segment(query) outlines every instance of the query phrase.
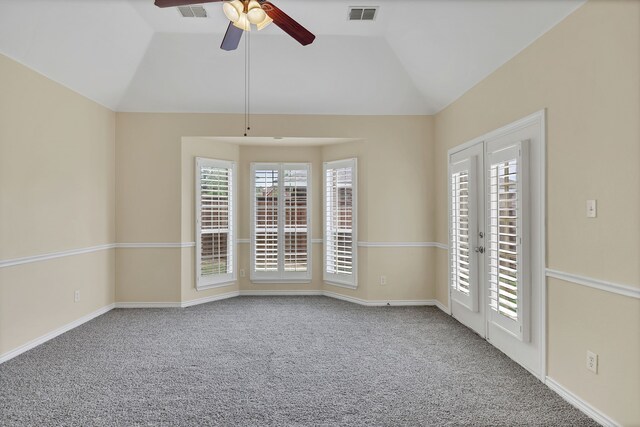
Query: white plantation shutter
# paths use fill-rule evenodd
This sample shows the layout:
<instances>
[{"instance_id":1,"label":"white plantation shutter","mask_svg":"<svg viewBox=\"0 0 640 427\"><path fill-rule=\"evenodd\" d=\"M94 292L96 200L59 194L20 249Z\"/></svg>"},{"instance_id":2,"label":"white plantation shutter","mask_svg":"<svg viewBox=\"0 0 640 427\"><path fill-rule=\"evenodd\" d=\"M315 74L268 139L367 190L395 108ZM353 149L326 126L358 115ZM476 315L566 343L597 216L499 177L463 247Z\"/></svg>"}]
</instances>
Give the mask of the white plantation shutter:
<instances>
[{"instance_id":1,"label":"white plantation shutter","mask_svg":"<svg viewBox=\"0 0 640 427\"><path fill-rule=\"evenodd\" d=\"M353 288L357 287L357 269L356 260L357 238L356 232L357 228L357 211L356 159L324 163L324 280L330 283Z\"/></svg>"},{"instance_id":2,"label":"white plantation shutter","mask_svg":"<svg viewBox=\"0 0 640 427\"><path fill-rule=\"evenodd\" d=\"M525 267L528 263L528 224L525 215L528 195L527 156L527 142L523 141L488 152L488 190L489 218L487 256L488 254L489 303L491 310L491 320L496 324L520 339L526 339L527 308L524 304L529 287L527 271Z\"/></svg>"},{"instance_id":3,"label":"white plantation shutter","mask_svg":"<svg viewBox=\"0 0 640 427\"><path fill-rule=\"evenodd\" d=\"M450 165L449 171L450 219L450 285L452 289L452 298L474 312L478 310L478 290L477 257L474 252L477 232L477 221L476 217L477 203L476 187L477 183L476 168L476 156L471 156Z\"/></svg>"},{"instance_id":4,"label":"white plantation shutter","mask_svg":"<svg viewBox=\"0 0 640 427\"><path fill-rule=\"evenodd\" d=\"M253 172L254 181L254 195L253 199L254 225L254 271L259 272L278 272L279 222L279 172L277 168L269 167L260 167Z\"/></svg>"},{"instance_id":5,"label":"white plantation shutter","mask_svg":"<svg viewBox=\"0 0 640 427\"><path fill-rule=\"evenodd\" d=\"M285 166L283 171L284 175L284 266L285 272L306 272L309 270L308 265L308 246L309 242L308 225L308 169L298 169Z\"/></svg>"},{"instance_id":6,"label":"white plantation shutter","mask_svg":"<svg viewBox=\"0 0 640 427\"><path fill-rule=\"evenodd\" d=\"M252 166L252 202L251 206L252 228L252 257L251 280L258 282L303 282L311 280L310 251L310 164L277 164L255 163Z\"/></svg>"},{"instance_id":7,"label":"white plantation shutter","mask_svg":"<svg viewBox=\"0 0 640 427\"><path fill-rule=\"evenodd\" d=\"M201 289L223 285L236 280L235 267L235 222L234 218L235 212L234 206L235 200L234 188L235 182L235 164L232 162L200 158L196 158L196 255L197 289Z\"/></svg>"}]
</instances>

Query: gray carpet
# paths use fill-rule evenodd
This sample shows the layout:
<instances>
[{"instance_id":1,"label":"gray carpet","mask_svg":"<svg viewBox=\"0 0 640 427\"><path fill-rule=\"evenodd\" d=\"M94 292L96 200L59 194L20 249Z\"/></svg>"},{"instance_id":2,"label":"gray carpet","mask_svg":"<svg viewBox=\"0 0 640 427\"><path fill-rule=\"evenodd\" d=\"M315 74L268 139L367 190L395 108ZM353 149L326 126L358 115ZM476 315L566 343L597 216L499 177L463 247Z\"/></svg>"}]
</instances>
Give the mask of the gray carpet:
<instances>
[{"instance_id":1,"label":"gray carpet","mask_svg":"<svg viewBox=\"0 0 640 427\"><path fill-rule=\"evenodd\" d=\"M323 297L242 297L184 309L116 309L0 366L0 426L116 426L145 425L187 426L231 425L246 426L374 426L509 425L590 426L596 424L567 403L506 356L448 316L433 307L364 307Z\"/></svg>"}]
</instances>

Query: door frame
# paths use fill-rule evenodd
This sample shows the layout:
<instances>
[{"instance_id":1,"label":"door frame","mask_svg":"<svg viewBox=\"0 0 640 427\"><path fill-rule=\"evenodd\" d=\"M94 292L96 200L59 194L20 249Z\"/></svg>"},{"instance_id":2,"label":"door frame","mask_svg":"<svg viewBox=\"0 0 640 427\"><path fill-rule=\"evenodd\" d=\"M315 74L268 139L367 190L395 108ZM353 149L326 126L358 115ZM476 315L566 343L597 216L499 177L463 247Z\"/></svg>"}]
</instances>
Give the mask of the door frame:
<instances>
[{"instance_id":1,"label":"door frame","mask_svg":"<svg viewBox=\"0 0 640 427\"><path fill-rule=\"evenodd\" d=\"M546 108L527 116L452 148L447 151L447 171L451 155L487 140L497 138L535 124L539 125L540 132L538 136L540 143L530 145L530 150L536 152L540 161L536 164L530 166L531 172L535 171L537 176L536 184L540 193L540 202L538 207L531 206L530 212L532 221L537 220L540 225L540 230L538 234L531 234L531 239L537 241L537 254L540 262L537 266L539 281L537 288L540 305L537 309L539 318L540 347L539 351L540 373L533 373L541 382L545 383L547 371L547 362L546 358L547 348L546 318L547 314L546 253L546 237L547 233L546 206L547 191L546 184ZM448 312L452 313L451 282L449 263L451 255L449 247L447 265ZM451 197L447 188L447 197ZM451 203L447 199L447 207Z\"/></svg>"}]
</instances>

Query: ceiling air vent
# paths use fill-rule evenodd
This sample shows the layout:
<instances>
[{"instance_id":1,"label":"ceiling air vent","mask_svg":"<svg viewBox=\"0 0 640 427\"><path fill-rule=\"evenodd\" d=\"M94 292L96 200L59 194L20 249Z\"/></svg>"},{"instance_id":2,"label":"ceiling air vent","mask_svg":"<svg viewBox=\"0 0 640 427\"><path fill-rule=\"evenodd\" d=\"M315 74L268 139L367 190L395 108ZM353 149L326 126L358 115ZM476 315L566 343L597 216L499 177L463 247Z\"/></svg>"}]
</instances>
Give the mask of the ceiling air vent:
<instances>
[{"instance_id":1,"label":"ceiling air vent","mask_svg":"<svg viewBox=\"0 0 640 427\"><path fill-rule=\"evenodd\" d=\"M179 6L178 9L184 18L207 18L207 13L203 6L197 5L191 5L189 6Z\"/></svg>"},{"instance_id":2,"label":"ceiling air vent","mask_svg":"<svg viewBox=\"0 0 640 427\"><path fill-rule=\"evenodd\" d=\"M354 7L350 7L349 12L348 19L351 21L371 21L375 20L378 11L378 7L366 6L367 7L361 6Z\"/></svg>"}]
</instances>

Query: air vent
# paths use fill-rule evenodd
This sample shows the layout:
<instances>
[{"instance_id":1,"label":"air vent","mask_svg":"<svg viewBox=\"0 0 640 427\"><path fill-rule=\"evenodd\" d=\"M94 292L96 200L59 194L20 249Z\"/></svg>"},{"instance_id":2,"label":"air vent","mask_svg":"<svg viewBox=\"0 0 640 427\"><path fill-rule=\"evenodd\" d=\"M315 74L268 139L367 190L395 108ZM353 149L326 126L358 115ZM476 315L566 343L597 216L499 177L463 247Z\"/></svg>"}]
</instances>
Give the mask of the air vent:
<instances>
[{"instance_id":1,"label":"air vent","mask_svg":"<svg viewBox=\"0 0 640 427\"><path fill-rule=\"evenodd\" d=\"M378 10L378 7L368 6L367 7L361 6L351 7L350 6L349 11L348 19L351 21L374 21L376 18Z\"/></svg>"},{"instance_id":2,"label":"air vent","mask_svg":"<svg viewBox=\"0 0 640 427\"><path fill-rule=\"evenodd\" d=\"M203 6L195 5L189 6L179 6L178 9L184 18L207 18L207 13Z\"/></svg>"}]
</instances>

